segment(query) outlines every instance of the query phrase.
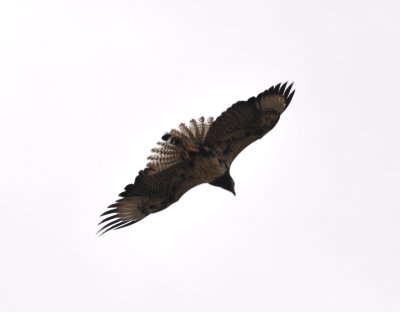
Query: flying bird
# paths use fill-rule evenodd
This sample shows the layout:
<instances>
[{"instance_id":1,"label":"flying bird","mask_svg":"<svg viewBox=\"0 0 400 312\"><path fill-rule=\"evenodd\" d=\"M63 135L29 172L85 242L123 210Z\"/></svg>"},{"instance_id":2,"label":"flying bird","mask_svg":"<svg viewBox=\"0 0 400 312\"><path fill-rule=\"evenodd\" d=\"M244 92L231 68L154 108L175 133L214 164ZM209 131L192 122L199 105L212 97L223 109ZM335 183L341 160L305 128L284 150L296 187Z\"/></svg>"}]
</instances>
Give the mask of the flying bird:
<instances>
[{"instance_id":1,"label":"flying bird","mask_svg":"<svg viewBox=\"0 0 400 312\"><path fill-rule=\"evenodd\" d=\"M151 150L153 154L148 157L149 161L145 169L140 171L133 184L127 185L117 201L108 207L108 210L101 215L104 219L99 224L104 224L97 233L103 234L112 229L119 229L133 224L141 220L150 214L163 210L179 200L184 193L196 186L205 183L220 187L235 194L235 184L230 174L230 168L233 161L241 151L254 141L260 139L276 125L282 113L286 110L292 99L295 91L291 91L293 83L287 86L287 82L271 87L257 96L235 103L216 119L200 117L198 120L192 119L188 125L181 123L178 130L173 129L162 136L162 141L157 143L158 147Z\"/></svg>"}]
</instances>

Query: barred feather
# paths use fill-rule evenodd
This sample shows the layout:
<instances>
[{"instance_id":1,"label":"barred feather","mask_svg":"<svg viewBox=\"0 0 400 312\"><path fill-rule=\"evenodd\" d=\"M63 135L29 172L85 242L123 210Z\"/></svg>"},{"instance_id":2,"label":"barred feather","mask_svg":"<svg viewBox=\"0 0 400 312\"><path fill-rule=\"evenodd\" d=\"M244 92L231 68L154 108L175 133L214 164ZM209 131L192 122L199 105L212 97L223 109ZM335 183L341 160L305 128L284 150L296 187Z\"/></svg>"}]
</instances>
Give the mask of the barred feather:
<instances>
[{"instance_id":1,"label":"barred feather","mask_svg":"<svg viewBox=\"0 0 400 312\"><path fill-rule=\"evenodd\" d=\"M198 125L196 120L195 119L191 119L193 120L190 120L190 129L194 135L195 138L200 138L200 133Z\"/></svg>"},{"instance_id":2,"label":"barred feather","mask_svg":"<svg viewBox=\"0 0 400 312\"><path fill-rule=\"evenodd\" d=\"M185 132L187 132L189 137L195 142L198 143L203 143L207 134L208 130L213 122L213 118L209 117L205 123L205 117L199 117L198 121L194 119L190 120L190 125L188 128L185 124L184 126Z\"/></svg>"},{"instance_id":3,"label":"barred feather","mask_svg":"<svg viewBox=\"0 0 400 312\"><path fill-rule=\"evenodd\" d=\"M205 139L208 133L208 132L212 125L214 121L214 118L212 117L208 117L207 119L207 123L205 125L205 131L204 138L203 143Z\"/></svg>"},{"instance_id":4,"label":"barred feather","mask_svg":"<svg viewBox=\"0 0 400 312\"><path fill-rule=\"evenodd\" d=\"M169 133L170 133L172 137L177 138L185 139L189 139L189 137L187 137L184 133L180 131L175 129L171 129Z\"/></svg>"},{"instance_id":5,"label":"barred feather","mask_svg":"<svg viewBox=\"0 0 400 312\"><path fill-rule=\"evenodd\" d=\"M199 126L200 130L200 132L199 136L202 142L204 142L206 130L205 122L205 118L203 116L198 119L199 123L200 122Z\"/></svg>"},{"instance_id":6,"label":"barred feather","mask_svg":"<svg viewBox=\"0 0 400 312\"><path fill-rule=\"evenodd\" d=\"M151 149L152 154L148 158L147 168L151 168L156 172L160 172L181 162L182 160L180 150L175 141L176 139L180 139L184 141L189 141L195 144L202 144L205 140L207 133L211 126L214 120L210 116L206 122L204 117L200 117L198 121L194 119L190 120L189 126L183 123L179 124L179 130L175 129L169 130L171 131L162 137L165 141L157 143L158 147Z\"/></svg>"},{"instance_id":7,"label":"barred feather","mask_svg":"<svg viewBox=\"0 0 400 312\"><path fill-rule=\"evenodd\" d=\"M147 167L153 169L157 172L159 172L180 162L180 156L178 147L173 144L169 142L158 142L157 144L162 147L153 148L151 151L154 153L148 157L149 162L147 163Z\"/></svg>"},{"instance_id":8,"label":"barred feather","mask_svg":"<svg viewBox=\"0 0 400 312\"><path fill-rule=\"evenodd\" d=\"M180 128L181 132L185 134L185 136L186 136L192 140L196 139L195 138L190 128L185 125L187 124L182 123L179 126L179 130Z\"/></svg>"}]
</instances>

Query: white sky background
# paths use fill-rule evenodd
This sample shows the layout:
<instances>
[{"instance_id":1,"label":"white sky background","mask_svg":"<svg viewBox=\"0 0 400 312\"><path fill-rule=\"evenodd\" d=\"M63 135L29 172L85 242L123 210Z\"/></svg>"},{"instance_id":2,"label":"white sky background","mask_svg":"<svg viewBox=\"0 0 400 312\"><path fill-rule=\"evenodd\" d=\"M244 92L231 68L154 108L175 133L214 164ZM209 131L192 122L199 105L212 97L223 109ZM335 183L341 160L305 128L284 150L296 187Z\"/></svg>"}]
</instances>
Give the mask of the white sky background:
<instances>
[{"instance_id":1,"label":"white sky background","mask_svg":"<svg viewBox=\"0 0 400 312\"><path fill-rule=\"evenodd\" d=\"M400 185L399 116L400 26L397 1L155 1L6 1L0 3L0 166L1 208L0 311L396 311L400 311ZM221 189L203 184L185 194L177 204L130 227L97 237L99 216L144 166L151 149L165 131L199 116L217 116L236 101L246 99L277 83L295 80L296 94L291 105L272 132L245 150L234 162L231 172L236 182L237 197Z\"/></svg>"}]
</instances>

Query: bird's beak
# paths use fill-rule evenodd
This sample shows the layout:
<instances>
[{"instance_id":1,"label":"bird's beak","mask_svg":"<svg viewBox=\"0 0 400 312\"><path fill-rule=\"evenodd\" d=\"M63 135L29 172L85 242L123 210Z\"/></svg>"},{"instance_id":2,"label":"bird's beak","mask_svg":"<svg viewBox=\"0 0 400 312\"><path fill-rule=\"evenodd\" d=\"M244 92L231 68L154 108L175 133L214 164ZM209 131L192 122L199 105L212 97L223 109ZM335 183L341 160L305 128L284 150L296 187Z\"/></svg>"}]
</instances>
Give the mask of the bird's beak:
<instances>
[{"instance_id":1,"label":"bird's beak","mask_svg":"<svg viewBox=\"0 0 400 312\"><path fill-rule=\"evenodd\" d=\"M232 192L235 197L236 195L235 190L233 189L230 191Z\"/></svg>"}]
</instances>

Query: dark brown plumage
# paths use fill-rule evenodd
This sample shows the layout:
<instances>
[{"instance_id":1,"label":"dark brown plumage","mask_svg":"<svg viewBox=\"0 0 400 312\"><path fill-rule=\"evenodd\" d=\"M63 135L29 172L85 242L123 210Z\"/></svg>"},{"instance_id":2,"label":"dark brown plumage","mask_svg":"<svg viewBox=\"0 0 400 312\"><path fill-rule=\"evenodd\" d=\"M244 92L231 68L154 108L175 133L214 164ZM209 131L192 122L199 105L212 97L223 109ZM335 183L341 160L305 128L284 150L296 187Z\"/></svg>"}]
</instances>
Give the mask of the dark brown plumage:
<instances>
[{"instance_id":1,"label":"dark brown plumage","mask_svg":"<svg viewBox=\"0 0 400 312\"><path fill-rule=\"evenodd\" d=\"M164 209L180 199L183 194L199 184L206 183L223 188L235 194L234 182L229 172L232 162L240 152L255 140L260 139L276 125L281 115L289 105L295 92L291 90L293 84L288 86L284 83L272 87L257 96L244 101L237 102L220 115L215 121L211 117L206 120L202 117L197 120L191 120L189 126L181 124L178 131L174 129L162 136L162 142L158 142L159 147L152 150L154 154L149 157L150 161L145 169L140 171L133 184L126 185L124 192L120 193L121 198L107 208L110 208L100 216L106 216L99 224L106 223L98 232L102 234L112 229L118 229L136 223L150 214Z\"/></svg>"}]
</instances>

